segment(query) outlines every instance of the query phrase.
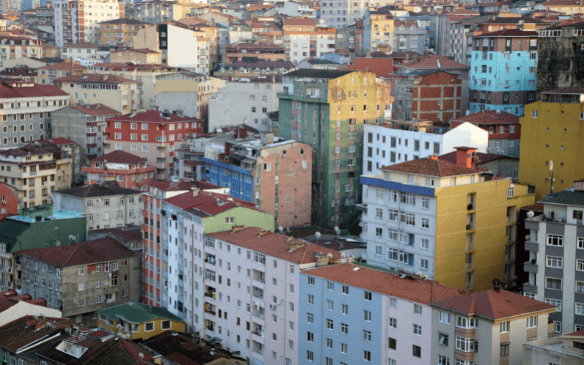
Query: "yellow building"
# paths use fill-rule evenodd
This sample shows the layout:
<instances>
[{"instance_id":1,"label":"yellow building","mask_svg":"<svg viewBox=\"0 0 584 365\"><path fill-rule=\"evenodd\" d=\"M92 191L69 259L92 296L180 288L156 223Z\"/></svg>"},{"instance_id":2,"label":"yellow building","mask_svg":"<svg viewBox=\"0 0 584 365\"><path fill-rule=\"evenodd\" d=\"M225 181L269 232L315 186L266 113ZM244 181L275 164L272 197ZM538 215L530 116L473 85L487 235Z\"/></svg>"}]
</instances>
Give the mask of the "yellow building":
<instances>
[{"instance_id":1,"label":"yellow building","mask_svg":"<svg viewBox=\"0 0 584 365\"><path fill-rule=\"evenodd\" d=\"M519 174L519 180L523 183L534 185L537 199L550 192L551 182L551 168L553 168L553 191L560 191L573 186L573 182L582 178L582 163L580 159L584 150L584 131L581 126L584 121L584 89L580 88L567 89L543 92L541 100L525 106L525 116L520 119L521 129L521 136Z\"/></svg>"},{"instance_id":2,"label":"yellow building","mask_svg":"<svg viewBox=\"0 0 584 365\"><path fill-rule=\"evenodd\" d=\"M122 43L128 45L132 42L132 38L137 35L138 30L143 28L153 26L150 24L136 19L122 18L115 19L106 21L99 23L99 28L97 36L99 45L119 44Z\"/></svg>"},{"instance_id":3,"label":"yellow building","mask_svg":"<svg viewBox=\"0 0 584 365\"><path fill-rule=\"evenodd\" d=\"M125 114L136 112L142 108L142 95L141 82L120 76L108 74L91 74L86 73L62 77L54 80L53 83L71 96L71 104L102 104L119 112Z\"/></svg>"},{"instance_id":4,"label":"yellow building","mask_svg":"<svg viewBox=\"0 0 584 365\"><path fill-rule=\"evenodd\" d=\"M435 157L410 161L383 167L383 176L371 175L362 175L363 195L362 238L367 241L367 261L372 264L413 273L419 272L444 285L472 291L480 291L492 288L492 280L497 278L512 286L516 286L516 220L519 208L535 203L535 195L529 193L527 186L512 183L511 179L485 180L484 171L474 168L474 148L457 148L456 164Z\"/></svg>"},{"instance_id":5,"label":"yellow building","mask_svg":"<svg viewBox=\"0 0 584 365\"><path fill-rule=\"evenodd\" d=\"M387 9L383 9L379 10L375 10L369 11L365 14L363 31L364 33L364 46L366 50L376 51L380 47L393 47L394 43L394 26L395 21L391 12Z\"/></svg>"},{"instance_id":6,"label":"yellow building","mask_svg":"<svg viewBox=\"0 0 584 365\"><path fill-rule=\"evenodd\" d=\"M137 303L127 303L99 311L98 312L98 328L116 333L120 332L129 335L131 340L144 340L164 332L170 331L175 332L185 332L185 322L172 314L163 308Z\"/></svg>"},{"instance_id":7,"label":"yellow building","mask_svg":"<svg viewBox=\"0 0 584 365\"><path fill-rule=\"evenodd\" d=\"M18 196L22 201L23 207L30 207L50 203L50 195L53 191L71 188L72 176L72 156L67 152L54 145L35 146L33 143L23 147L5 150L0 152L0 179L14 186L18 191Z\"/></svg>"},{"instance_id":8,"label":"yellow building","mask_svg":"<svg viewBox=\"0 0 584 365\"><path fill-rule=\"evenodd\" d=\"M66 76L80 74L86 72L87 67L79 64L70 60L66 60L59 63L43 66L38 68L38 84L50 84L55 79Z\"/></svg>"}]
</instances>

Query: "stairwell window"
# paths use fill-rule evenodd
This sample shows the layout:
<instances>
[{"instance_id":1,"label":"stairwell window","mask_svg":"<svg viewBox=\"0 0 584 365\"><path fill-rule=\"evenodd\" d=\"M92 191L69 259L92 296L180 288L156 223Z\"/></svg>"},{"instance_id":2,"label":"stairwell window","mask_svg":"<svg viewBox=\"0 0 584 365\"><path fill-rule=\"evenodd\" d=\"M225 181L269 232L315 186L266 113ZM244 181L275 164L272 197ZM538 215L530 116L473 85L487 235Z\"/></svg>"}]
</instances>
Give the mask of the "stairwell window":
<instances>
[{"instance_id":1,"label":"stairwell window","mask_svg":"<svg viewBox=\"0 0 584 365\"><path fill-rule=\"evenodd\" d=\"M538 118L538 111L532 111L532 118Z\"/></svg>"}]
</instances>

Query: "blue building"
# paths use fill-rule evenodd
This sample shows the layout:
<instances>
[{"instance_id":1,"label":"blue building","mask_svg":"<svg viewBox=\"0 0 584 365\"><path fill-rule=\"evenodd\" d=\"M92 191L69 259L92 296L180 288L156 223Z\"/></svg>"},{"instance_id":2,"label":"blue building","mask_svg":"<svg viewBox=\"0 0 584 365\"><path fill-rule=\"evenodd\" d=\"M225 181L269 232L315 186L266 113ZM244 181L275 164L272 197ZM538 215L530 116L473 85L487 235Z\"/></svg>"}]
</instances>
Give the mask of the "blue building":
<instances>
[{"instance_id":1,"label":"blue building","mask_svg":"<svg viewBox=\"0 0 584 365\"><path fill-rule=\"evenodd\" d=\"M462 295L457 289L446 287L424 279L362 264L347 263L319 267L302 271L300 276L299 305L299 335L298 358L300 364L344 365L373 364L397 364L424 365L432 363L431 354L432 330L432 310L429 303L438 298L450 298Z\"/></svg>"},{"instance_id":2,"label":"blue building","mask_svg":"<svg viewBox=\"0 0 584 365\"><path fill-rule=\"evenodd\" d=\"M538 33L534 31L525 31L517 29L507 29L486 33L473 37L472 42L469 107L472 114L486 110L501 110L521 117L524 112L524 105L535 101L536 85L537 53L537 43Z\"/></svg>"},{"instance_id":3,"label":"blue building","mask_svg":"<svg viewBox=\"0 0 584 365\"><path fill-rule=\"evenodd\" d=\"M202 159L206 166L205 174L202 175L202 180L206 180L211 183L224 187L228 187L230 190L230 195L237 198L253 203L255 202L254 197L254 178L252 175L252 168L246 168L207 158ZM239 158L239 156L230 156L234 158ZM244 160L243 156L240 160Z\"/></svg>"}]
</instances>

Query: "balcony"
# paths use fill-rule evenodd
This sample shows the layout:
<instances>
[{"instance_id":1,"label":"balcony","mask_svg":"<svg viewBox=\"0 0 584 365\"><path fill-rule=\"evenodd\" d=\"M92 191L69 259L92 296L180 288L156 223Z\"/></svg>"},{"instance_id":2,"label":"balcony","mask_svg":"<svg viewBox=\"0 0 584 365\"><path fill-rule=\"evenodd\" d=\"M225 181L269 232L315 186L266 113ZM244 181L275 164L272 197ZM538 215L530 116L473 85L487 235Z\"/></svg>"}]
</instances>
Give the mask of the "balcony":
<instances>
[{"instance_id":1,"label":"balcony","mask_svg":"<svg viewBox=\"0 0 584 365\"><path fill-rule=\"evenodd\" d=\"M467 271L475 269L474 268L474 263L472 262L468 263L470 262L468 262L465 264L466 268Z\"/></svg>"},{"instance_id":2,"label":"balcony","mask_svg":"<svg viewBox=\"0 0 584 365\"><path fill-rule=\"evenodd\" d=\"M534 252L538 252L538 243L536 242L525 242L525 250L527 251Z\"/></svg>"},{"instance_id":3,"label":"balcony","mask_svg":"<svg viewBox=\"0 0 584 365\"><path fill-rule=\"evenodd\" d=\"M523 285L523 289L524 293L537 294L537 286L530 283L526 283Z\"/></svg>"},{"instance_id":4,"label":"balcony","mask_svg":"<svg viewBox=\"0 0 584 365\"><path fill-rule=\"evenodd\" d=\"M472 222L466 224L466 229L467 231L472 230L474 230L474 223Z\"/></svg>"},{"instance_id":5,"label":"balcony","mask_svg":"<svg viewBox=\"0 0 584 365\"><path fill-rule=\"evenodd\" d=\"M533 259L524 263L524 271L530 273L538 273L538 267L535 259Z\"/></svg>"},{"instance_id":6,"label":"balcony","mask_svg":"<svg viewBox=\"0 0 584 365\"><path fill-rule=\"evenodd\" d=\"M264 299L264 290L256 287L254 285L253 290L253 298L258 300L263 301Z\"/></svg>"}]
</instances>

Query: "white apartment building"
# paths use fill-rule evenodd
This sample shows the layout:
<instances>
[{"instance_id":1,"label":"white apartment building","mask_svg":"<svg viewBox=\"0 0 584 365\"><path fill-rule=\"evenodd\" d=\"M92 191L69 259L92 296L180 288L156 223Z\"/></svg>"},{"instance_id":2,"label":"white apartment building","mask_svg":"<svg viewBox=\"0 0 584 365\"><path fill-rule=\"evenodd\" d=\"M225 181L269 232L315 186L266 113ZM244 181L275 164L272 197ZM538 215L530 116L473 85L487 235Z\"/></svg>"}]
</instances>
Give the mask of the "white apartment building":
<instances>
[{"instance_id":1,"label":"white apartment building","mask_svg":"<svg viewBox=\"0 0 584 365\"><path fill-rule=\"evenodd\" d=\"M60 0L53 3L54 10L55 34L55 45L58 47L63 47L69 44L74 43L86 42L99 44L99 36L100 22L124 17L124 2L115 0L78 0L70 1Z\"/></svg>"},{"instance_id":2,"label":"white apartment building","mask_svg":"<svg viewBox=\"0 0 584 365\"><path fill-rule=\"evenodd\" d=\"M394 3L396 1L382 0L369 2L369 1L360 0L356 1L346 0L329 0L320 2L321 8L321 18L326 21L327 26L338 28L342 28L354 24L358 18L363 19L366 10L370 8L376 8L386 6Z\"/></svg>"},{"instance_id":3,"label":"white apartment building","mask_svg":"<svg viewBox=\"0 0 584 365\"><path fill-rule=\"evenodd\" d=\"M478 152L486 152L488 147L488 132L470 123L466 123L446 132L430 125L426 126L415 122L390 122L383 125L364 125L364 133L363 170L364 174L381 175L381 167L412 160L426 158L432 155L441 155L455 151L455 147L471 147L476 148Z\"/></svg>"},{"instance_id":4,"label":"white apartment building","mask_svg":"<svg viewBox=\"0 0 584 365\"><path fill-rule=\"evenodd\" d=\"M224 127L235 124L244 124L252 127L262 132L272 132L270 119L267 113L278 110L279 99L276 94L282 91L281 75L267 75L249 79L244 78L237 81L230 82L226 82L225 87L219 89L216 95L209 99L209 115L208 130L212 131L218 128Z\"/></svg>"},{"instance_id":5,"label":"white apartment building","mask_svg":"<svg viewBox=\"0 0 584 365\"><path fill-rule=\"evenodd\" d=\"M219 337L222 345L234 351L240 351L242 357L250 359L250 364L301 364L298 358L299 348L306 339L299 335L299 320L300 306L305 304L299 301L300 289L300 272L306 269L328 265L330 260L348 261L340 257L340 253L307 242L256 228L234 227L233 231L226 231L205 235L204 242L203 257L198 261L213 260L213 264L205 265L202 286L204 305L202 334L203 338Z\"/></svg>"}]
</instances>

